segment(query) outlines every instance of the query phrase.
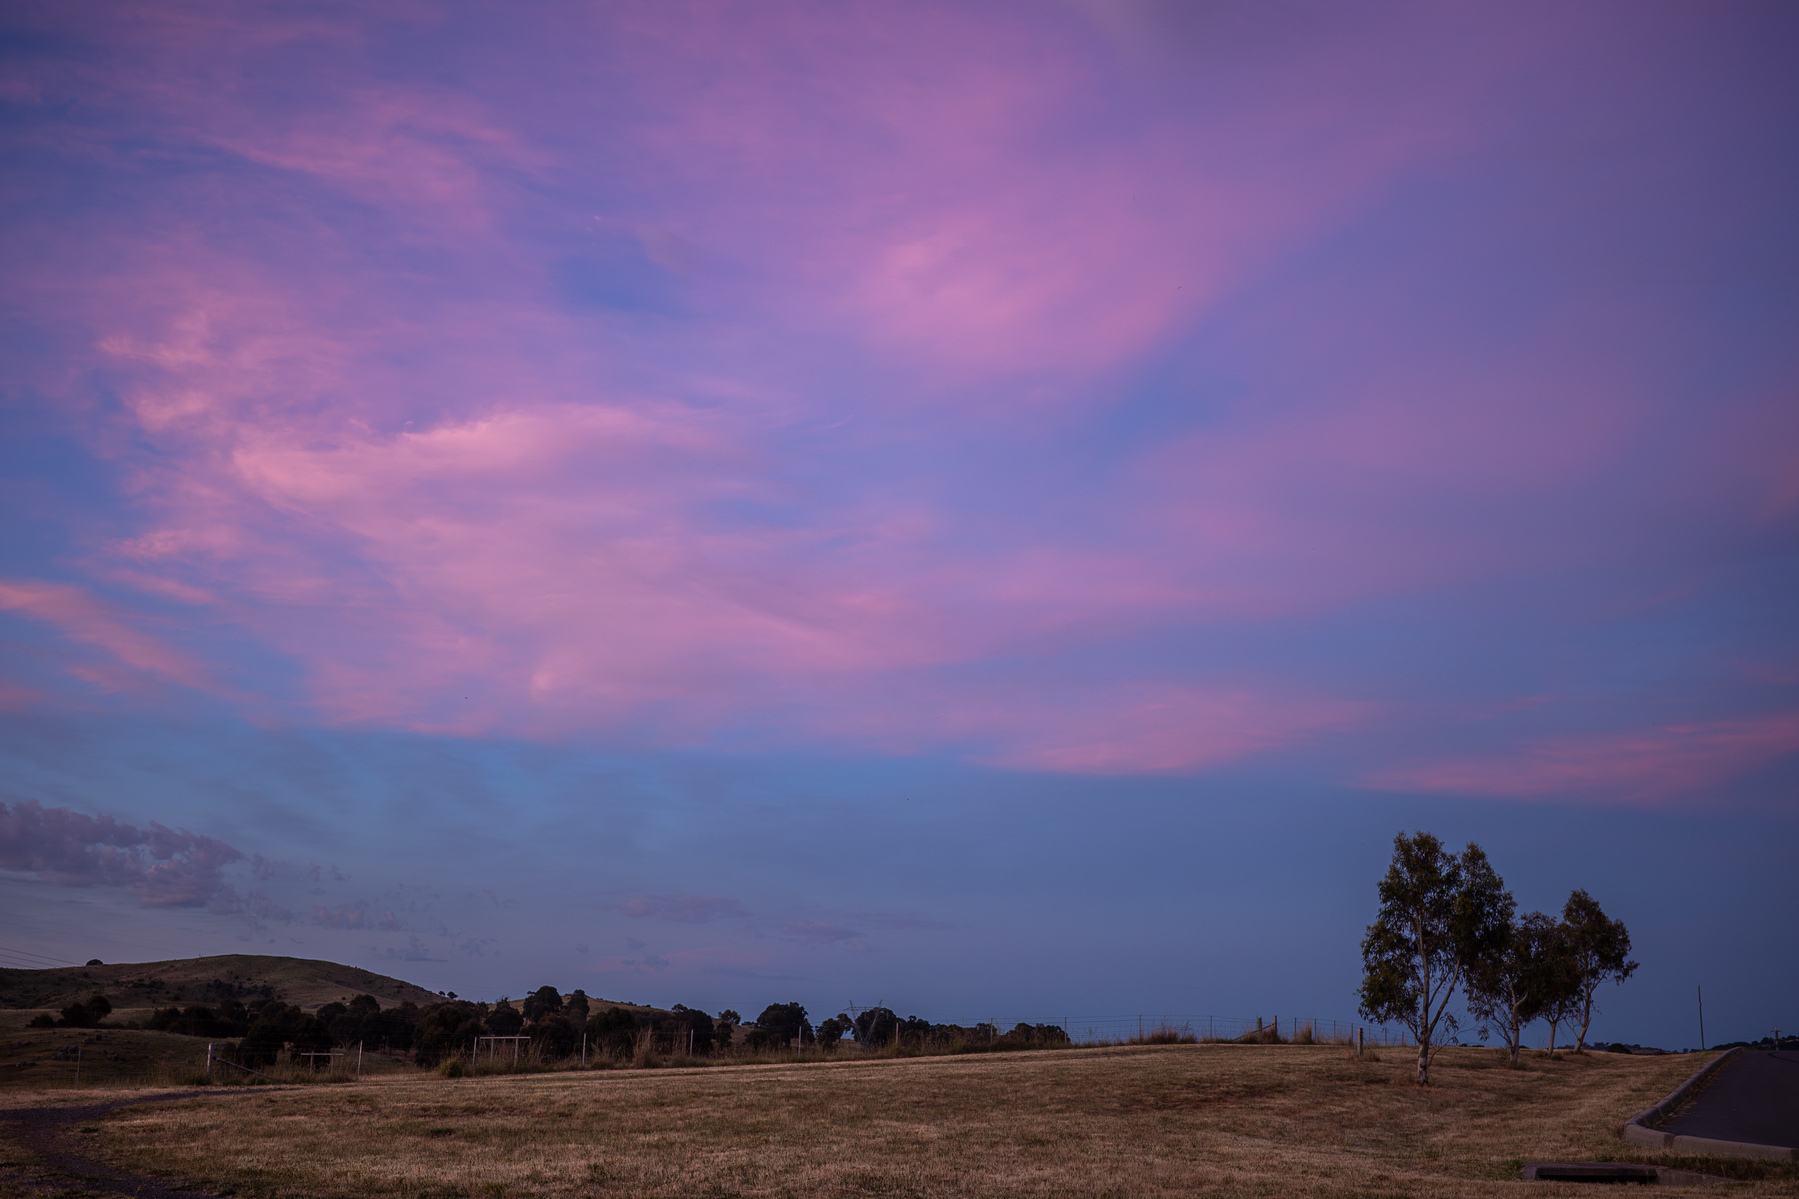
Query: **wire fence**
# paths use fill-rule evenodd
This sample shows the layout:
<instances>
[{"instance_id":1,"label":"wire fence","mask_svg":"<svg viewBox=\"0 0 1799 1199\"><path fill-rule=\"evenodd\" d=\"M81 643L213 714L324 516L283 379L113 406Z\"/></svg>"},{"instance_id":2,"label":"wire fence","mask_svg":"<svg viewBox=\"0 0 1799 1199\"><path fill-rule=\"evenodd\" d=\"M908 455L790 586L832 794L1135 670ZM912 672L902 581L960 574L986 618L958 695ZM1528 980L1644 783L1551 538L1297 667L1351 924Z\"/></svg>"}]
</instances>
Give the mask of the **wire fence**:
<instances>
[{"instance_id":1,"label":"wire fence","mask_svg":"<svg viewBox=\"0 0 1799 1199\"><path fill-rule=\"evenodd\" d=\"M1306 1016L1235 1017L1166 1013L1119 1016L1039 1018L1027 1020L992 1020L979 1022L993 1026L1000 1035L1020 1024L1060 1026L1073 1043L1091 1045L1191 1038L1203 1042L1354 1044L1356 1029L1362 1029L1366 1045L1381 1047L1405 1046L1409 1043L1404 1027L1347 1022Z\"/></svg>"}]
</instances>

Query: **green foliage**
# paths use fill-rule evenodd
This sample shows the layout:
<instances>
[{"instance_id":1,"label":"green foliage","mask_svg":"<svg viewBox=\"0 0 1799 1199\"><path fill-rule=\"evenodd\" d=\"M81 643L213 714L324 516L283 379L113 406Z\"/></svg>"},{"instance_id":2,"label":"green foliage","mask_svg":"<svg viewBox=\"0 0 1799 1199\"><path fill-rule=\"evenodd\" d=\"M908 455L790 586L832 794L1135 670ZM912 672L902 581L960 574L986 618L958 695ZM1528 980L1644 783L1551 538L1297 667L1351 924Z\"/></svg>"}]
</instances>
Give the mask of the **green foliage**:
<instances>
[{"instance_id":1,"label":"green foliage","mask_svg":"<svg viewBox=\"0 0 1799 1199\"><path fill-rule=\"evenodd\" d=\"M518 1035L524 1023L524 1017L517 1009L513 1008L507 999L503 998L487 1015L485 1021L492 1036L509 1036Z\"/></svg>"},{"instance_id":2,"label":"green foliage","mask_svg":"<svg viewBox=\"0 0 1799 1199\"><path fill-rule=\"evenodd\" d=\"M243 1065L254 1067L274 1062L284 1047L290 1048L297 1063L300 1053L326 1051L333 1047L329 1031L316 1014L307 1013L298 1007L275 1001L263 1001L255 1010L254 1019L239 1046Z\"/></svg>"},{"instance_id":3,"label":"green foliage","mask_svg":"<svg viewBox=\"0 0 1799 1199\"><path fill-rule=\"evenodd\" d=\"M1455 1030L1457 1022L1446 1006L1468 968L1501 950L1514 903L1482 850L1471 842L1461 855L1446 851L1436 836L1422 831L1408 838L1403 832L1395 836L1393 861L1378 887L1380 908L1362 943L1364 971L1359 1008L1366 1019L1401 1023L1411 1031L1419 1046L1418 1082L1428 1082L1429 1052L1439 1027Z\"/></svg>"},{"instance_id":4,"label":"green foliage","mask_svg":"<svg viewBox=\"0 0 1799 1199\"><path fill-rule=\"evenodd\" d=\"M862 1011L855 1017L854 1024L856 1039L864 1045L883 1045L894 1041L899 1025L899 1019L893 1011L882 1005Z\"/></svg>"},{"instance_id":5,"label":"green foliage","mask_svg":"<svg viewBox=\"0 0 1799 1199\"><path fill-rule=\"evenodd\" d=\"M414 1057L419 1066L429 1068L455 1055L471 1051L477 1037L489 1034L475 1005L464 1001L452 1001L434 1006L425 1012L414 1033Z\"/></svg>"},{"instance_id":6,"label":"green foliage","mask_svg":"<svg viewBox=\"0 0 1799 1199\"><path fill-rule=\"evenodd\" d=\"M253 1019L251 1011L235 999L226 999L215 1008L198 1004L182 1009L173 1006L155 1011L147 1024L149 1028L193 1036L216 1037L242 1037L248 1033ZM258 1011L264 1002L258 1002Z\"/></svg>"},{"instance_id":7,"label":"green foliage","mask_svg":"<svg viewBox=\"0 0 1799 1199\"><path fill-rule=\"evenodd\" d=\"M554 987L545 985L527 997L521 1004L523 1022L534 1022L544 1015L562 1012L564 1005L562 997Z\"/></svg>"},{"instance_id":8,"label":"green foliage","mask_svg":"<svg viewBox=\"0 0 1799 1199\"><path fill-rule=\"evenodd\" d=\"M756 1020L756 1024L776 1045L785 1045L814 1039L814 1034L805 1007L796 1002L768 1005Z\"/></svg>"},{"instance_id":9,"label":"green foliage","mask_svg":"<svg viewBox=\"0 0 1799 1199\"><path fill-rule=\"evenodd\" d=\"M843 1037L854 1031L854 1024L846 1014L840 1014L826 1019L817 1026L817 1043L826 1050L834 1050Z\"/></svg>"},{"instance_id":10,"label":"green foliage","mask_svg":"<svg viewBox=\"0 0 1799 1199\"><path fill-rule=\"evenodd\" d=\"M417 1006L409 1001L395 1008L383 1009L375 997L363 993L347 1003L331 1003L322 1006L316 1014L326 1026L334 1045L345 1046L360 1044L369 1048L389 1048L401 1050L411 1049L415 1027L423 1016Z\"/></svg>"},{"instance_id":11,"label":"green foliage","mask_svg":"<svg viewBox=\"0 0 1799 1199\"><path fill-rule=\"evenodd\" d=\"M84 1003L80 1002L71 1003L61 1009L61 1019L58 1023L62 1027L89 1028L97 1026L112 1010L112 1005L104 995L95 994Z\"/></svg>"},{"instance_id":12,"label":"green foliage","mask_svg":"<svg viewBox=\"0 0 1799 1199\"><path fill-rule=\"evenodd\" d=\"M562 1012L547 1012L531 1023L526 1030L531 1039L530 1044L543 1059L567 1058L575 1053L579 1042L579 1035L572 1022Z\"/></svg>"},{"instance_id":13,"label":"green foliage","mask_svg":"<svg viewBox=\"0 0 1799 1199\"><path fill-rule=\"evenodd\" d=\"M677 1005L680 1010L675 1013L675 1035L678 1041L676 1048L685 1049L690 1032L692 1049L696 1053L711 1053L715 1044L715 1025L711 1017L702 1010L684 1008Z\"/></svg>"},{"instance_id":14,"label":"green foliage","mask_svg":"<svg viewBox=\"0 0 1799 1199\"><path fill-rule=\"evenodd\" d=\"M1474 964L1466 980L1469 1012L1486 1025L1498 1029L1508 1048L1510 1060L1519 1061L1521 1028L1537 1018L1554 998L1566 970L1557 960L1564 942L1552 917L1534 911L1515 923L1508 920L1503 947Z\"/></svg>"},{"instance_id":15,"label":"green foliage","mask_svg":"<svg viewBox=\"0 0 1799 1199\"><path fill-rule=\"evenodd\" d=\"M1629 934L1622 921L1608 918L1597 901L1584 891L1578 889L1572 892L1564 908L1563 922L1567 929L1569 954L1577 988L1577 1017L1580 1023L1576 1048L1583 1047L1595 1005L1595 996L1600 985L1608 978L1620 985L1638 969L1638 963L1629 959L1631 944Z\"/></svg>"},{"instance_id":16,"label":"green foliage","mask_svg":"<svg viewBox=\"0 0 1799 1199\"><path fill-rule=\"evenodd\" d=\"M611 1007L589 1017L586 1027L590 1045L616 1055L630 1053L638 1037L639 1025L637 1017L626 1008Z\"/></svg>"}]
</instances>

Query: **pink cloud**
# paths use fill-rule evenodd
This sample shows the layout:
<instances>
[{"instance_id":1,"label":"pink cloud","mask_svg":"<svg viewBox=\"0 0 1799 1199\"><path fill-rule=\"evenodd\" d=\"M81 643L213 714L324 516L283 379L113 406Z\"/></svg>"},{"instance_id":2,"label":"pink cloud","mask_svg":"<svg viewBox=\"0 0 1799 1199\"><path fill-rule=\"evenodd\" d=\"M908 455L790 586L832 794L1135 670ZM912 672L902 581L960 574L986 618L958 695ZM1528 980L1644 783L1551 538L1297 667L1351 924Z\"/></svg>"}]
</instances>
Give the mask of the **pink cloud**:
<instances>
[{"instance_id":1,"label":"pink cloud","mask_svg":"<svg viewBox=\"0 0 1799 1199\"><path fill-rule=\"evenodd\" d=\"M1350 727L1368 718L1366 705L1311 699L1283 699L1246 690L1210 690L1188 686L1135 684L1096 688L1063 697L1061 702L1024 699L1025 712L1010 705L996 705L988 712L962 710L950 718L951 723L973 730L987 728L996 744L985 760L1008 768L1095 774L1182 772L1218 765L1309 740L1320 734Z\"/></svg>"},{"instance_id":2,"label":"pink cloud","mask_svg":"<svg viewBox=\"0 0 1799 1199\"><path fill-rule=\"evenodd\" d=\"M72 641L97 647L136 672L216 694L232 693L189 657L129 625L126 617L77 586L25 579L0 579L0 610L11 610L52 626ZM100 680L112 677L108 671L84 670L84 677Z\"/></svg>"},{"instance_id":3,"label":"pink cloud","mask_svg":"<svg viewBox=\"0 0 1799 1199\"><path fill-rule=\"evenodd\" d=\"M618 910L625 915L636 918L654 917L659 919L684 923L703 923L722 918L741 918L748 915L737 900L718 896L682 894L657 894L631 897L618 905Z\"/></svg>"},{"instance_id":4,"label":"pink cloud","mask_svg":"<svg viewBox=\"0 0 1799 1199\"><path fill-rule=\"evenodd\" d=\"M1657 803L1700 793L1799 751L1799 711L1748 719L1668 726L1627 733L1553 737L1522 746L1511 754L1428 761L1376 772L1365 780L1367 786L1406 791L1508 797L1527 799L1602 796L1629 803Z\"/></svg>"},{"instance_id":5,"label":"pink cloud","mask_svg":"<svg viewBox=\"0 0 1799 1199\"><path fill-rule=\"evenodd\" d=\"M141 184L118 219L31 218L13 289L55 343L29 378L118 474L129 533L82 549L94 577L198 610L190 634L223 627L294 665L289 718L425 730L686 745L723 741L962 751L1003 768L1105 773L1185 771L1306 745L1377 717L1355 688L1288 667L1170 671L1137 640L1305 621L1368 603L1579 570L1653 549L1672 514L1706 514L1705 534L1775 526L1794 509L1791 374L1694 436L1662 423L1665 365L1593 333L1675 342L1691 315L1648 294L1558 285L1529 313L1438 312L1441 264L1403 208L1383 215L1378 269L1313 268L1407 186L1432 185L1521 138L1505 87L1606 22L1576 13L1491 28L1454 14L1364 14L1346 25L1249 30L1152 6L881 10L624 6L560 10L553 54L515 21L487 28L458 88L380 54L416 22L447 30L434 9L282 19L199 3L174 12L115 5L89 56L38 68L14 92L47 112L80 97L85 124L45 120L43 144ZM205 669L129 612L68 584L0 583L0 603L110 657L68 667L109 687L142 675L224 694ZM1120 434L1094 418L1144 398L1193 411ZM1592 498L1625 462L1618 506L1644 507L1627 531ZM147 175L140 142L208 165ZM596 298L557 290L570 261L607 284ZM1677 441L1683 476L1632 450Z\"/></svg>"}]
</instances>

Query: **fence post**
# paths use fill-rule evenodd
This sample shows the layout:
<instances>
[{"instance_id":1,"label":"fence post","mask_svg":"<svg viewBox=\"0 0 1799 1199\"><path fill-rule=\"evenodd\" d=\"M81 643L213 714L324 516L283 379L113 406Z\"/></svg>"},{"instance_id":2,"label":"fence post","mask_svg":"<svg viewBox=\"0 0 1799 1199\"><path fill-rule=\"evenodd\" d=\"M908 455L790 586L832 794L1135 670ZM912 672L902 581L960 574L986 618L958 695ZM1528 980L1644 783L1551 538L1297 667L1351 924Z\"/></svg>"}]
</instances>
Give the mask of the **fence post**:
<instances>
[{"instance_id":1,"label":"fence post","mask_svg":"<svg viewBox=\"0 0 1799 1199\"><path fill-rule=\"evenodd\" d=\"M358 1058L356 1074L356 1078L359 1082L362 1065L362 1061L364 1042L359 1040L358 1053Z\"/></svg>"},{"instance_id":2,"label":"fence post","mask_svg":"<svg viewBox=\"0 0 1799 1199\"><path fill-rule=\"evenodd\" d=\"M207 1049L206 1076L210 1080L212 1074L213 1052L213 1043L209 1043Z\"/></svg>"}]
</instances>

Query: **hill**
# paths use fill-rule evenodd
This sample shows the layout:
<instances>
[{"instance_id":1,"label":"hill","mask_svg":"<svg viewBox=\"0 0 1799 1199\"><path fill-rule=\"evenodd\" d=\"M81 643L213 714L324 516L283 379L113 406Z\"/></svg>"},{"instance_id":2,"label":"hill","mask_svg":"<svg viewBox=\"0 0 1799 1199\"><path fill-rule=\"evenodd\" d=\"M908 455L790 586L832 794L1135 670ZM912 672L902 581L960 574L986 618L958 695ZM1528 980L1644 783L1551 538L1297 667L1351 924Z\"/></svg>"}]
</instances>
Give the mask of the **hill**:
<instances>
[{"instance_id":1,"label":"hill","mask_svg":"<svg viewBox=\"0 0 1799 1199\"><path fill-rule=\"evenodd\" d=\"M155 962L101 965L34 970L0 969L0 1009L57 1009L100 991L119 1009L216 1002L231 996L242 1000L267 996L307 1009L360 994L371 994L386 1007L410 1001L423 1006L444 1001L441 996L408 982L355 967L325 961L276 956L235 954Z\"/></svg>"}]
</instances>

